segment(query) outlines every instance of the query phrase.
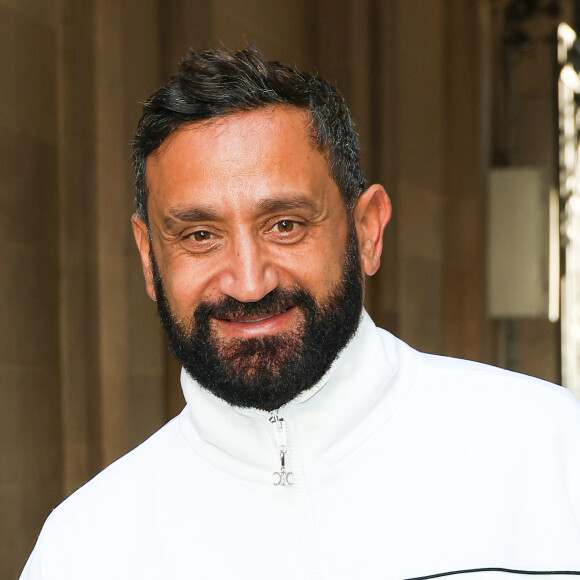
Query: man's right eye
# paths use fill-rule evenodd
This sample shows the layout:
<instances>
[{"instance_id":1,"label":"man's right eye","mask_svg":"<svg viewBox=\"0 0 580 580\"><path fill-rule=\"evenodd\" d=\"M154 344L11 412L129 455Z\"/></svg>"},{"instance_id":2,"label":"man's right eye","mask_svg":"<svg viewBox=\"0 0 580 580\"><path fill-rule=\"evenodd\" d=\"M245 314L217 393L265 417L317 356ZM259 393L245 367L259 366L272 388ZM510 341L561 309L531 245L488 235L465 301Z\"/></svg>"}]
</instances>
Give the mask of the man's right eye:
<instances>
[{"instance_id":1,"label":"man's right eye","mask_svg":"<svg viewBox=\"0 0 580 580\"><path fill-rule=\"evenodd\" d=\"M212 236L210 232L202 230L194 232L190 235L191 239L192 237L195 241L200 242L209 240Z\"/></svg>"}]
</instances>

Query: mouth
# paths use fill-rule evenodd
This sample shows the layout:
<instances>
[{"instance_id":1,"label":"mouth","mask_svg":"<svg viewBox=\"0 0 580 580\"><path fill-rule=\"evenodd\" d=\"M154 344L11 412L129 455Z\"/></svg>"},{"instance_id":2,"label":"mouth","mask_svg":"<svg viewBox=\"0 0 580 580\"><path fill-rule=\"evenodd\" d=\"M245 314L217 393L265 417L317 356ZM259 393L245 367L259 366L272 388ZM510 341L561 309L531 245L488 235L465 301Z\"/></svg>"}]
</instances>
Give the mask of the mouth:
<instances>
[{"instance_id":1,"label":"mouth","mask_svg":"<svg viewBox=\"0 0 580 580\"><path fill-rule=\"evenodd\" d=\"M296 309L293 305L286 308L269 313L259 313L254 315L228 316L216 316L214 319L224 336L244 338L247 338L279 333L290 330L296 322L294 313Z\"/></svg>"},{"instance_id":2,"label":"mouth","mask_svg":"<svg viewBox=\"0 0 580 580\"><path fill-rule=\"evenodd\" d=\"M285 313L290 309L288 308L269 314L267 314L252 316L231 317L219 318L227 322L252 323L258 323L267 320Z\"/></svg>"}]
</instances>

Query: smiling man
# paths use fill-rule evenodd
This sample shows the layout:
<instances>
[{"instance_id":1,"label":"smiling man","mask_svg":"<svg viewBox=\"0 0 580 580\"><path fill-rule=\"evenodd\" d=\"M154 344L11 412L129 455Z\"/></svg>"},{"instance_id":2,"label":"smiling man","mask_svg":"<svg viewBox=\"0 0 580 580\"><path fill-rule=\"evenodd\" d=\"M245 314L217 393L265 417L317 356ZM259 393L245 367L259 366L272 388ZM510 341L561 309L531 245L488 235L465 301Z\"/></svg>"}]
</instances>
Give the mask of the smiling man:
<instances>
[{"instance_id":1,"label":"smiling man","mask_svg":"<svg viewBox=\"0 0 580 580\"><path fill-rule=\"evenodd\" d=\"M310 130L310 112L295 106L267 104L257 110L234 113L185 127L168 137L162 148L151 155L146 168L147 214L135 215L133 222L150 296L156 301L172 347L187 372L211 392L234 405L271 410L281 407L320 379L355 331L361 314L363 285L355 223L359 226L364 272L372 275L377 269L383 228L389 217L389 201L383 188L376 184L362 195L352 216L329 170L326 149L320 151Z\"/></svg>"},{"instance_id":2,"label":"smiling man","mask_svg":"<svg viewBox=\"0 0 580 580\"><path fill-rule=\"evenodd\" d=\"M77 491L50 515L21 578L62 580L245 579L379 579L386 580L453 575L499 578L512 574L573 576L580 572L580 403L562 387L474 363L419 353L375 325L363 309L364 277L379 269L383 231L390 217L390 203L383 186L366 184L359 166L356 133L342 96L324 80L266 60L254 49L239 52L213 51L188 54L175 77L146 101L134 144L137 210L132 222L149 296L155 301L173 353L183 366L181 381L187 405L181 414L148 440Z\"/></svg>"}]
</instances>

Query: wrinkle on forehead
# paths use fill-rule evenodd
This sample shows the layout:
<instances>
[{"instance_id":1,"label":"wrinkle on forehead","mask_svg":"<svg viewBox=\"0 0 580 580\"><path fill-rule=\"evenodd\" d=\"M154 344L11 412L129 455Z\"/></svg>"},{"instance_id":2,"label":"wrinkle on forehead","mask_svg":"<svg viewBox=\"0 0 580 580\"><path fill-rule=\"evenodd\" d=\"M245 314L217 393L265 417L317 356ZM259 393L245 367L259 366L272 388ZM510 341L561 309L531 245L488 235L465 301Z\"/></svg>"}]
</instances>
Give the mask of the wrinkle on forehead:
<instances>
[{"instance_id":1,"label":"wrinkle on forehead","mask_svg":"<svg viewBox=\"0 0 580 580\"><path fill-rule=\"evenodd\" d=\"M327 162L329 174L331 176L330 165L330 152L328 147L321 147L317 139L317 131L315 119L308 108L280 103L275 103L244 111L237 111L185 124L172 131L155 150L150 153L146 161L146 166L150 163L155 164L158 158L179 133L189 131L203 131L204 129L217 127L221 132L227 133L231 128L231 123L242 116L251 115L262 116L265 112L268 117L260 119L254 127L248 128L248 133L257 129L263 124L272 120L280 126L280 121L276 117L276 112L281 110L302 112L301 116L304 122L305 134L309 141L312 148L322 154Z\"/></svg>"}]
</instances>

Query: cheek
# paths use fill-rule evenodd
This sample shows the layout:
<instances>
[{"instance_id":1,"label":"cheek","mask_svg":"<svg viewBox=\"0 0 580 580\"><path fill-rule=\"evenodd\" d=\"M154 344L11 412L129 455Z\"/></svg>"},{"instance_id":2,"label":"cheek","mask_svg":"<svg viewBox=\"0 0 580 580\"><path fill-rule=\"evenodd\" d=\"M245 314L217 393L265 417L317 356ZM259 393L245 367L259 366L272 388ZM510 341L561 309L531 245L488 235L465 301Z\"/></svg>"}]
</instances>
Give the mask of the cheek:
<instances>
[{"instance_id":1,"label":"cheek","mask_svg":"<svg viewBox=\"0 0 580 580\"><path fill-rule=\"evenodd\" d=\"M161 272L165 294L170 307L180 316L190 316L197 305L203 297L204 287L203 270L199 268L192 268L190 264L184 263L177 261L167 265Z\"/></svg>"},{"instance_id":2,"label":"cheek","mask_svg":"<svg viewBox=\"0 0 580 580\"><path fill-rule=\"evenodd\" d=\"M339 235L335 239L331 239L323 243L319 243L296 256L292 262L294 275L306 289L319 296L325 295L341 280L345 257L345 243Z\"/></svg>"}]
</instances>

